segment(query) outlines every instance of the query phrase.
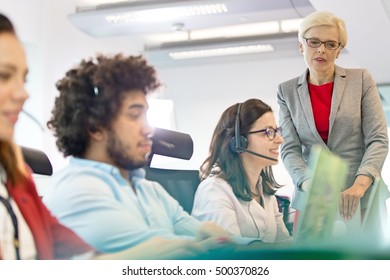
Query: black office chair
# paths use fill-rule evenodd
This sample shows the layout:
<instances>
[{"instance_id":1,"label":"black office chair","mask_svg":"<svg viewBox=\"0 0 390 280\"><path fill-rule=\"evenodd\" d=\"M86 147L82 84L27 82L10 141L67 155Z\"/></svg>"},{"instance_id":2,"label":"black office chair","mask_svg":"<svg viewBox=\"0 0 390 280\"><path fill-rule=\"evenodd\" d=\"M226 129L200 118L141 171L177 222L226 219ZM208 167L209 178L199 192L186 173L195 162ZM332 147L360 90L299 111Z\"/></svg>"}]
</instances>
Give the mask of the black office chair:
<instances>
[{"instance_id":1,"label":"black office chair","mask_svg":"<svg viewBox=\"0 0 390 280\"><path fill-rule=\"evenodd\" d=\"M160 183L172 197L176 199L183 208L183 209L189 213L192 211L195 194L200 181L199 178L199 172L196 170L175 170L146 167L146 178L149 180L156 181Z\"/></svg>"},{"instance_id":2,"label":"black office chair","mask_svg":"<svg viewBox=\"0 0 390 280\"><path fill-rule=\"evenodd\" d=\"M283 214L283 220L290 235L292 236L293 234L293 223L290 219L291 210L290 205L290 200L288 196L275 195L275 196L277 200L279 211L280 212Z\"/></svg>"},{"instance_id":3,"label":"black office chair","mask_svg":"<svg viewBox=\"0 0 390 280\"><path fill-rule=\"evenodd\" d=\"M180 132L158 128L157 127L155 133L152 139L153 141L152 149L148 164L145 168L146 172L146 179L159 182L167 191L171 196L177 200L184 210L191 214L195 193L200 181L199 176L199 172L196 170L175 170L150 167L154 155L159 155L176 158L188 160L192 157L193 151L193 141L190 135Z\"/></svg>"},{"instance_id":4,"label":"black office chair","mask_svg":"<svg viewBox=\"0 0 390 280\"><path fill-rule=\"evenodd\" d=\"M152 159L155 154L170 157L188 160L192 157L193 151L193 141L190 135L185 133L164 129L160 128L156 128L154 134L152 138L153 142L151 153L148 164L146 165L150 166Z\"/></svg>"},{"instance_id":5,"label":"black office chair","mask_svg":"<svg viewBox=\"0 0 390 280\"><path fill-rule=\"evenodd\" d=\"M43 175L52 175L53 171L52 166L50 161L45 153L39 150L27 147L21 147L23 157L28 166L32 169L33 173Z\"/></svg>"}]
</instances>

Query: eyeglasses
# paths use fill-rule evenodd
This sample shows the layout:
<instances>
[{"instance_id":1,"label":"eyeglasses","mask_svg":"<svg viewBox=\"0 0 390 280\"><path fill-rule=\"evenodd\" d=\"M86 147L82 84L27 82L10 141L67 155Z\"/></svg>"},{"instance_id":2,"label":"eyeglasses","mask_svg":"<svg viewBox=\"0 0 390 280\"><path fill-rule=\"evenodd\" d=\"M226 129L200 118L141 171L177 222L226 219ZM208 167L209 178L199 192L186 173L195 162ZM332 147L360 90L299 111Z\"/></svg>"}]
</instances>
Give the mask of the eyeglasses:
<instances>
[{"instance_id":1,"label":"eyeglasses","mask_svg":"<svg viewBox=\"0 0 390 280\"><path fill-rule=\"evenodd\" d=\"M323 43L326 49L334 50L338 48L341 44L340 42L332 41L334 40L326 41L322 41L317 38L309 38L303 37L305 40L307 45L312 48L317 48L321 46Z\"/></svg>"},{"instance_id":2,"label":"eyeglasses","mask_svg":"<svg viewBox=\"0 0 390 280\"><path fill-rule=\"evenodd\" d=\"M252 134L256 133L265 132L265 133L270 141L274 140L276 136L276 134L280 134L278 135L282 136L282 129L281 127L277 127L276 129L272 127L267 127L267 128L259 130L253 131L248 132L247 134Z\"/></svg>"}]
</instances>

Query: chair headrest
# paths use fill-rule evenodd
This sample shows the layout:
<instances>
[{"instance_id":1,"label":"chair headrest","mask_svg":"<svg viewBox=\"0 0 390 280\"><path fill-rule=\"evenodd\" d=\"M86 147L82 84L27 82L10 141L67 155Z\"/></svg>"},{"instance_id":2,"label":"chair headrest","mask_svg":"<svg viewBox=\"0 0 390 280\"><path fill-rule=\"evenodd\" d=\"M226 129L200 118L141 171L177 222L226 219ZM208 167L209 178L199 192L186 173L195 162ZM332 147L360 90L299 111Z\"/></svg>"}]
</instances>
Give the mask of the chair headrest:
<instances>
[{"instance_id":1,"label":"chair headrest","mask_svg":"<svg viewBox=\"0 0 390 280\"><path fill-rule=\"evenodd\" d=\"M154 154L170 157L189 160L192 156L193 152L193 141L190 135L185 133L164 129L160 128L156 128L155 133L152 138L153 141L151 154L149 164ZM25 147L21 147L24 158L26 163L30 166L34 173L38 174L47 175L52 175L53 170L50 161L44 152L36 149Z\"/></svg>"},{"instance_id":2,"label":"chair headrest","mask_svg":"<svg viewBox=\"0 0 390 280\"><path fill-rule=\"evenodd\" d=\"M192 157L193 151L193 141L190 135L184 133L160 128L156 128L155 133L152 138L153 142L151 155L156 154L171 157L188 160Z\"/></svg>"},{"instance_id":3,"label":"chair headrest","mask_svg":"<svg viewBox=\"0 0 390 280\"><path fill-rule=\"evenodd\" d=\"M30 167L35 174L48 175L52 175L53 171L52 166L50 161L44 152L41 151L36 149L25 147L21 147L22 153L25 161Z\"/></svg>"}]
</instances>

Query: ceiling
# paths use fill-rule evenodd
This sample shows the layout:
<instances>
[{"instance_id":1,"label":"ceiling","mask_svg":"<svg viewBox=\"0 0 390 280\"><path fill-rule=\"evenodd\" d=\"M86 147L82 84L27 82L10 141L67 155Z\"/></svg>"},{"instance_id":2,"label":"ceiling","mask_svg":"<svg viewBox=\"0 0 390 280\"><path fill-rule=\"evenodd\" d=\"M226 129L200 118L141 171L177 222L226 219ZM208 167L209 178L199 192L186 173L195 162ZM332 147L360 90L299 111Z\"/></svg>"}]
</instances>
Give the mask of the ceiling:
<instances>
[{"instance_id":1,"label":"ceiling","mask_svg":"<svg viewBox=\"0 0 390 280\"><path fill-rule=\"evenodd\" d=\"M280 56L298 56L297 48L296 31L281 31L282 20L299 19L316 10L308 0L279 0L275 1L265 0L161 0L108 1L100 0L75 0L75 12L67 16L69 20L80 30L96 38L126 36L135 36L140 37L144 44L144 50L151 61L157 65L179 65L179 62L175 62L168 56L173 52L181 51L210 49L265 44L271 44L275 52L262 54L263 59L270 58L276 54ZM210 4L225 4L228 12L221 14L212 14L204 16L181 16L177 14L171 19L167 19L157 22L153 20L145 21L107 24L106 15L122 15L127 12L176 6L185 6L205 5ZM253 33L238 35L233 35L233 31L242 27L247 33L250 28L256 31L261 29L256 25L266 22L270 22L277 25L278 31L274 33L262 34ZM216 31L217 29L222 30L222 35L217 35L213 37L200 39L195 37L197 33ZM238 60L237 56L223 57L231 61ZM223 58L211 58L206 62L215 62ZM244 59L251 59L251 55L246 55ZM197 59L197 63L202 63L204 59ZM161 12L155 17L161 19Z\"/></svg>"},{"instance_id":2,"label":"ceiling","mask_svg":"<svg viewBox=\"0 0 390 280\"><path fill-rule=\"evenodd\" d=\"M111 1L107 4L98 4L104 2L100 0L96 3L99 5L91 5L93 0L78 0L76 2L78 7L74 14L69 15L69 19L79 28L92 36L99 37L140 34L145 34L169 32L175 32L179 23L181 29L188 30L245 24L266 21L298 18L302 17L315 10L308 0L279 0L275 1L265 0L186 0L177 1L169 0L150 1L144 0L119 2ZM175 6L185 6L206 5L208 4L225 4L228 11L222 14L212 14L205 16L182 16L177 14L171 15L173 19L167 19L159 21L145 21L114 24L107 24L104 17L108 14L122 14L126 12L150 9L165 8ZM161 12L155 18L162 17Z\"/></svg>"},{"instance_id":3,"label":"ceiling","mask_svg":"<svg viewBox=\"0 0 390 280\"><path fill-rule=\"evenodd\" d=\"M232 39L218 38L201 42L189 41L175 45L175 41L156 44L153 37L158 33L170 34L175 33L174 26L179 22L184 30L190 30L228 26L283 19L301 18L316 10L324 10L333 12L343 18L346 22L349 36L349 40L346 50L351 57L356 60L357 64L370 70L379 83L390 83L390 56L387 52L390 48L390 0L278 0L183 0L179 1L169 0L142 0L124 1L90 0L72 0L75 6L73 14L69 15L69 19L80 29L92 36L99 37L136 35L140 36L148 50L154 50L157 57L163 49L190 45L235 43L243 41L261 41L265 42L272 41L275 47L277 55L285 53L299 55L296 50L296 34L277 34L265 36L252 36ZM230 12L220 15L212 15L201 17L191 17L168 20L158 23L131 23L119 25L115 28L109 27L102 20L101 15L108 10L117 12L156 6L163 7L173 3L180 5L185 4L189 5L217 3L227 3Z\"/></svg>"}]
</instances>

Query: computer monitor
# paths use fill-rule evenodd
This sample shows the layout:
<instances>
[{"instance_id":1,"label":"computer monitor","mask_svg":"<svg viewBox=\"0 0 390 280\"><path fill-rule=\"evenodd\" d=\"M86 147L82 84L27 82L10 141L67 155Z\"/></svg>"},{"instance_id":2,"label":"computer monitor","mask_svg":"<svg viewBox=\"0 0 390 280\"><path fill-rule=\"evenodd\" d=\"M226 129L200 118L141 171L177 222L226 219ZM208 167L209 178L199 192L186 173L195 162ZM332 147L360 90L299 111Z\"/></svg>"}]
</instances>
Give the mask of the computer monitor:
<instances>
[{"instance_id":1,"label":"computer monitor","mask_svg":"<svg viewBox=\"0 0 390 280\"><path fill-rule=\"evenodd\" d=\"M319 146L312 148L309 164L311 172L310 186L308 191L305 209L300 213L295 237L296 243L302 246L317 246L328 243L332 238L335 227L337 228L338 212L338 206L341 189L345 186L347 174L347 163L339 157Z\"/></svg>"}]
</instances>

